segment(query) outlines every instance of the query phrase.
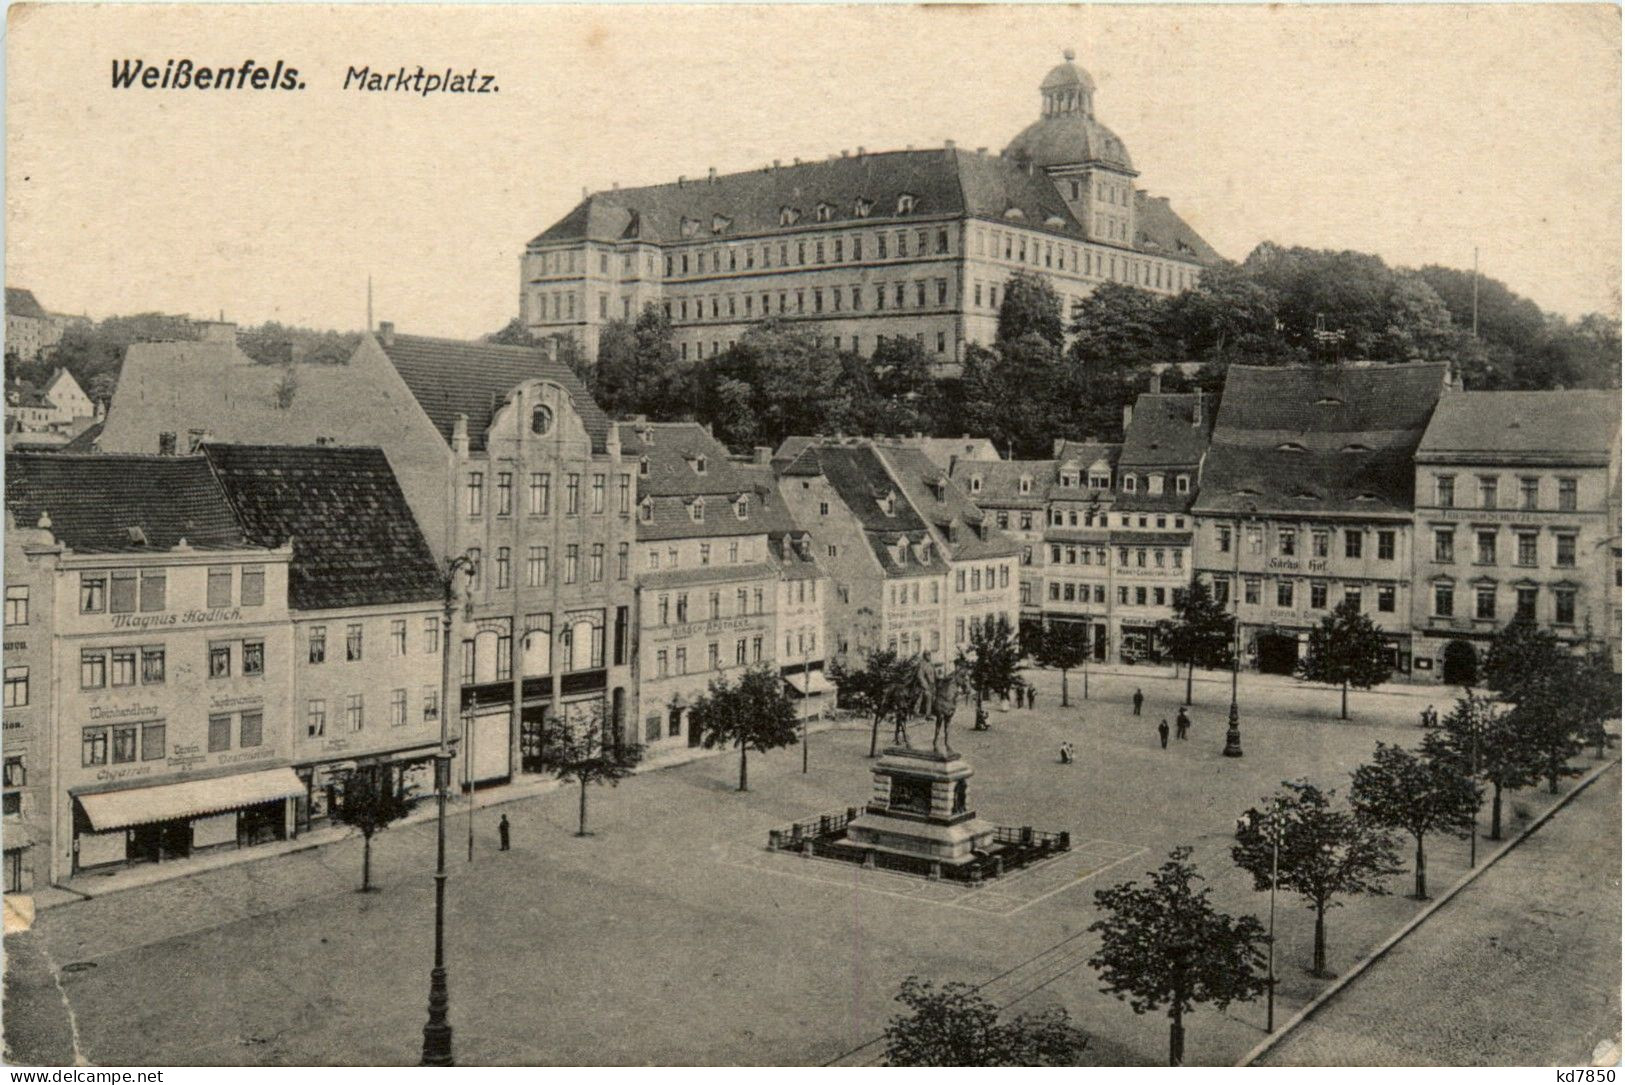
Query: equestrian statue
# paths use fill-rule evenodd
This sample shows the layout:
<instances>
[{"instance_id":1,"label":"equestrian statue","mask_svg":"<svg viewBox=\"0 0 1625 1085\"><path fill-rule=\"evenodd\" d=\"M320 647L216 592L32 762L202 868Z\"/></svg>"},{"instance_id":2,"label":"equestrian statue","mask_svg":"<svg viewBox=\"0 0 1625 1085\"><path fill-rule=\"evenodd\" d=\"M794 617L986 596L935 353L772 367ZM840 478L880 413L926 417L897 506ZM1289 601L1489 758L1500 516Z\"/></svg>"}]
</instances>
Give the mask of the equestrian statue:
<instances>
[{"instance_id":1,"label":"equestrian statue","mask_svg":"<svg viewBox=\"0 0 1625 1085\"><path fill-rule=\"evenodd\" d=\"M896 702L898 706L894 728L894 741L906 747L911 746L907 733L907 722L912 716L929 717L934 721L932 751L953 754L948 742L949 728L959 700L968 688L968 676L963 667L958 665L942 674L928 653L921 653L907 678L898 691Z\"/></svg>"}]
</instances>

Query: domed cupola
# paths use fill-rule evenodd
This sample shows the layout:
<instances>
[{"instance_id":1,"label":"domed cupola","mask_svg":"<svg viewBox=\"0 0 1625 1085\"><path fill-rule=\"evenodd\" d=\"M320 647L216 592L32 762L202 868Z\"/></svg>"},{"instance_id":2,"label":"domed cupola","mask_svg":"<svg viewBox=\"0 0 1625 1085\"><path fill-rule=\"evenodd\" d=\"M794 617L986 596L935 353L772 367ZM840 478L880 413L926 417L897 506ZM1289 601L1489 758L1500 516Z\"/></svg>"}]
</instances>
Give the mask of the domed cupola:
<instances>
[{"instance_id":1,"label":"domed cupola","mask_svg":"<svg viewBox=\"0 0 1625 1085\"><path fill-rule=\"evenodd\" d=\"M1099 163L1127 172L1133 172L1132 162L1121 140L1095 118L1093 100L1095 84L1090 75L1075 63L1073 49L1064 51L1064 61L1047 74L1040 86L1042 105L1041 117L1019 134L1003 152L1004 156L1022 165L1045 169L1061 166Z\"/></svg>"}]
</instances>

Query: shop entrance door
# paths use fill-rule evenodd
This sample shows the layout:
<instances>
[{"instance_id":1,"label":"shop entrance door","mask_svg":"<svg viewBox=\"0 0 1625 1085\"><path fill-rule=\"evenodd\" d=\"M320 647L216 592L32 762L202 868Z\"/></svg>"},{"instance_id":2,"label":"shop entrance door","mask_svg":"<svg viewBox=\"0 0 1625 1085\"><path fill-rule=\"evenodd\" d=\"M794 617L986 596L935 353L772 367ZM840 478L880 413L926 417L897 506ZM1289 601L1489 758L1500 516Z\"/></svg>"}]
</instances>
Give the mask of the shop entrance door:
<instances>
[{"instance_id":1,"label":"shop entrance door","mask_svg":"<svg viewBox=\"0 0 1625 1085\"><path fill-rule=\"evenodd\" d=\"M188 857L191 850L191 827L188 821L170 821L136 826L131 831L128 857L131 862L158 862Z\"/></svg>"}]
</instances>

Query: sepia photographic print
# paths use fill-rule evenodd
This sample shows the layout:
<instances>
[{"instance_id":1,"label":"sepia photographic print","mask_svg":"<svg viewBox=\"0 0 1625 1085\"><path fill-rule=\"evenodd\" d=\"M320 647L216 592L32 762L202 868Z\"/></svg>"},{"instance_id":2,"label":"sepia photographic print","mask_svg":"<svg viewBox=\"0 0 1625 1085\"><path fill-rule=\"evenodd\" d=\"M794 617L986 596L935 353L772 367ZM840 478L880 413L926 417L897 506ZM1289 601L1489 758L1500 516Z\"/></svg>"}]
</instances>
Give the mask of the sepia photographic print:
<instances>
[{"instance_id":1,"label":"sepia photographic print","mask_svg":"<svg viewBox=\"0 0 1625 1085\"><path fill-rule=\"evenodd\" d=\"M1614 1082L1621 1041L1620 10L1616 5L20 5L8 8L5 66L4 1057L10 1082L207 1082L229 1067L1088 1067L1117 1076L1187 1067L1535 1067L1566 1082Z\"/></svg>"}]
</instances>

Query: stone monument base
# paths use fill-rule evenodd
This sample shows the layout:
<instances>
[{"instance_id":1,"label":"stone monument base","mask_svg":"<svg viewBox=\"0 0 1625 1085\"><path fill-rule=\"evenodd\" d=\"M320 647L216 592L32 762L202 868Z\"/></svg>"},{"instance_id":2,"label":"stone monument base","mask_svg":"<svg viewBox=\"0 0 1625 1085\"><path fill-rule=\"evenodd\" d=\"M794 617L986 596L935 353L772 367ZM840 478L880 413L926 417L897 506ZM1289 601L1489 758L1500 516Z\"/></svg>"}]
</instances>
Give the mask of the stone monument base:
<instances>
[{"instance_id":1,"label":"stone monument base","mask_svg":"<svg viewBox=\"0 0 1625 1085\"><path fill-rule=\"evenodd\" d=\"M920 858L952 866L970 862L978 852L989 851L995 839L996 827L976 816L966 803L966 784L973 770L959 755L903 747L889 747L874 767L874 795L862 813L848 823L844 841L854 846Z\"/></svg>"}]
</instances>

